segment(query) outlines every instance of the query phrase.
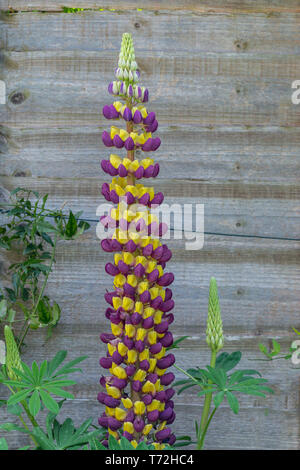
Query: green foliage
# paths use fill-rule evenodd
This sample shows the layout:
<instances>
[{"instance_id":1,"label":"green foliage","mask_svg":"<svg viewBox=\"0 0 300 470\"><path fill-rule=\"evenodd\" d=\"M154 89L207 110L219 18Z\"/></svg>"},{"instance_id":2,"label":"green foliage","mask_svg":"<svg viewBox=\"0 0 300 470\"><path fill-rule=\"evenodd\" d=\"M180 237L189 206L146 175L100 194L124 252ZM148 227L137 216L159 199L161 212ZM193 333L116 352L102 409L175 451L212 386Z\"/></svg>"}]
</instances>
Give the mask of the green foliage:
<instances>
[{"instance_id":1,"label":"green foliage","mask_svg":"<svg viewBox=\"0 0 300 470\"><path fill-rule=\"evenodd\" d=\"M185 385L179 389L178 394L191 387L198 386L202 390L198 393L198 397L212 392L215 407L218 408L224 399L226 398L230 407L236 415L239 410L239 404L236 395L238 393L257 396L266 397L266 393L273 393L272 389L264 384L268 381L260 376L262 375L258 371L251 369L238 370L231 372L241 360L242 355L240 351L236 351L231 354L225 353L220 354L217 359L215 368L207 365L205 370L198 367L194 369L188 369L185 374L190 378L178 381L174 385L176 386Z\"/></svg>"},{"instance_id":2,"label":"green foliage","mask_svg":"<svg viewBox=\"0 0 300 470\"><path fill-rule=\"evenodd\" d=\"M172 345L166 348L166 350L177 349L178 349L181 347L178 345L190 336L183 336L174 341Z\"/></svg>"},{"instance_id":3,"label":"green foliage","mask_svg":"<svg viewBox=\"0 0 300 470\"><path fill-rule=\"evenodd\" d=\"M135 448L128 439L122 436L119 441L110 434L108 441L108 448L99 442L94 439L91 440L90 447L86 446L85 450L111 450L124 451L128 450L132 451L149 450L155 450L155 446L152 444L148 444L144 441L140 442ZM167 445L166 444L164 450L170 450L173 448Z\"/></svg>"},{"instance_id":4,"label":"green foliage","mask_svg":"<svg viewBox=\"0 0 300 470\"><path fill-rule=\"evenodd\" d=\"M19 343L21 344L29 328L33 329L47 327L50 333L52 328L58 323L60 316L60 308L56 302L50 302L49 298L43 295L44 290L55 259L56 245L59 239L69 240L76 238L89 228L89 224L84 221L79 221L80 213L74 215L71 210L67 216L61 210L51 210L46 207L48 195L40 196L37 192L21 188L17 188L11 192L11 202L7 204L1 203L2 211L6 217L6 223L0 227L0 247L10 251L17 251L20 260L10 265L8 270L11 275L11 286L3 288L0 298L0 322L12 324L15 320L16 311L20 311L24 314L25 329L22 333ZM43 283L38 282L43 278Z\"/></svg>"},{"instance_id":5,"label":"green foliage","mask_svg":"<svg viewBox=\"0 0 300 470\"><path fill-rule=\"evenodd\" d=\"M279 343L274 339L272 339L272 347L269 349L264 345L260 342L259 347L260 350L269 361L277 359L289 359L292 357L292 353L298 348L294 348L292 344L289 350L289 353L282 355L280 355L281 349L281 347ZM295 333L299 335L299 332L294 328L292 329L296 332Z\"/></svg>"},{"instance_id":6,"label":"green foliage","mask_svg":"<svg viewBox=\"0 0 300 470\"><path fill-rule=\"evenodd\" d=\"M31 370L24 362L21 362L22 370L13 368L14 373L18 377L14 380L9 379L5 372L4 366L0 375L0 382L9 387L13 392L7 401L7 405L23 404L24 400L28 404L29 413L34 417L37 415L43 406L53 413L58 413L59 407L52 395L65 398L74 398L72 394L62 388L77 383L72 380L67 379L68 375L81 369L73 367L83 361L86 357L80 357L73 360L60 367L67 355L67 351L59 351L49 363L46 359L39 367L35 361L32 364Z\"/></svg>"},{"instance_id":7,"label":"green foliage","mask_svg":"<svg viewBox=\"0 0 300 470\"><path fill-rule=\"evenodd\" d=\"M8 450L8 447L7 442L5 438L0 438L0 451Z\"/></svg>"},{"instance_id":8,"label":"green foliage","mask_svg":"<svg viewBox=\"0 0 300 470\"><path fill-rule=\"evenodd\" d=\"M92 422L92 418L88 419L81 424L81 426L76 429L72 420L73 419L68 418L61 424L56 418L56 414L51 412L47 415L46 422L46 433L39 427L33 429L33 435L38 445L38 450L79 450L92 441L99 442L104 439L104 429L97 429L92 431L88 431ZM60 405L61 408L62 403Z\"/></svg>"}]
</instances>

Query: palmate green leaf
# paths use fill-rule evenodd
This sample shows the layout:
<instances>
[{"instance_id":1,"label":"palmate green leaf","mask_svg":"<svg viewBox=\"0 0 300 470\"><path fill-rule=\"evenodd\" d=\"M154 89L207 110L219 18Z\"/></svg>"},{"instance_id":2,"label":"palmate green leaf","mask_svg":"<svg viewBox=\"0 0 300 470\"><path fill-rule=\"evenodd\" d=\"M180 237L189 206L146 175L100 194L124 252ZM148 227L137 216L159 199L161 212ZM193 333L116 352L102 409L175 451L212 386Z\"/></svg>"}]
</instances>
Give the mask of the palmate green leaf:
<instances>
[{"instance_id":1,"label":"palmate green leaf","mask_svg":"<svg viewBox=\"0 0 300 470\"><path fill-rule=\"evenodd\" d=\"M8 432L12 431L16 431L29 434L28 433L30 432L27 429L21 426L19 426L14 423L2 423L0 426L0 430L2 430Z\"/></svg>"},{"instance_id":2,"label":"palmate green leaf","mask_svg":"<svg viewBox=\"0 0 300 470\"><path fill-rule=\"evenodd\" d=\"M236 351L230 354L226 352L222 352L222 353L218 355L216 362L215 368L221 368L226 372L233 369L240 361L242 356L242 354L240 351Z\"/></svg>"},{"instance_id":3,"label":"palmate green leaf","mask_svg":"<svg viewBox=\"0 0 300 470\"><path fill-rule=\"evenodd\" d=\"M68 444L64 446L64 449L73 449L78 446L80 447L81 446L87 443L93 438L100 434L99 433L98 429L97 431L93 431L88 433L82 433L77 435L77 432L73 435Z\"/></svg>"},{"instance_id":4,"label":"palmate green leaf","mask_svg":"<svg viewBox=\"0 0 300 470\"><path fill-rule=\"evenodd\" d=\"M59 450L58 445L57 447L53 441L54 440L49 439L42 429L38 427L34 427L32 431L32 434L35 439L42 450Z\"/></svg>"},{"instance_id":5,"label":"palmate green leaf","mask_svg":"<svg viewBox=\"0 0 300 470\"><path fill-rule=\"evenodd\" d=\"M155 447L154 446L150 444L151 445L147 445L144 441L140 442L136 448L134 448L131 444L131 450L144 450L142 451L149 450L155 450Z\"/></svg>"},{"instance_id":6,"label":"palmate green leaf","mask_svg":"<svg viewBox=\"0 0 300 470\"><path fill-rule=\"evenodd\" d=\"M65 379L62 378L61 380L55 380L57 379L49 380L44 380L43 383L44 388L47 388L51 386L54 387L59 387L68 386L76 384L75 380Z\"/></svg>"},{"instance_id":7,"label":"palmate green leaf","mask_svg":"<svg viewBox=\"0 0 300 470\"><path fill-rule=\"evenodd\" d=\"M66 399L74 399L74 395L67 391L61 388L52 386L47 386L46 390L57 396L62 397Z\"/></svg>"},{"instance_id":8,"label":"palmate green leaf","mask_svg":"<svg viewBox=\"0 0 300 470\"><path fill-rule=\"evenodd\" d=\"M229 391L226 391L226 397L230 407L235 414L238 414L239 410L239 403L237 399L234 394Z\"/></svg>"},{"instance_id":9,"label":"palmate green leaf","mask_svg":"<svg viewBox=\"0 0 300 470\"><path fill-rule=\"evenodd\" d=\"M188 389L197 385L195 382L191 382L190 384L186 385L180 389L178 390L177 394L179 395L184 391L187 389ZM175 383L174 385L176 385Z\"/></svg>"},{"instance_id":10,"label":"palmate green leaf","mask_svg":"<svg viewBox=\"0 0 300 470\"><path fill-rule=\"evenodd\" d=\"M126 438L122 436L120 440L120 449L123 450L131 450L132 452L133 448L133 447L131 443Z\"/></svg>"},{"instance_id":11,"label":"palmate green leaf","mask_svg":"<svg viewBox=\"0 0 300 470\"><path fill-rule=\"evenodd\" d=\"M174 349L178 349L179 348L179 344L186 339L190 337L188 336L183 336L174 341L172 345L166 348L168 350Z\"/></svg>"},{"instance_id":12,"label":"palmate green leaf","mask_svg":"<svg viewBox=\"0 0 300 470\"><path fill-rule=\"evenodd\" d=\"M225 392L223 391L218 392L216 395L215 395L213 399L215 407L218 408L219 404L220 405L224 398Z\"/></svg>"},{"instance_id":13,"label":"palmate green leaf","mask_svg":"<svg viewBox=\"0 0 300 470\"><path fill-rule=\"evenodd\" d=\"M39 383L39 368L36 362L37 361L33 361L32 366L32 372L33 378L36 383Z\"/></svg>"},{"instance_id":14,"label":"palmate green leaf","mask_svg":"<svg viewBox=\"0 0 300 470\"><path fill-rule=\"evenodd\" d=\"M58 436L58 442L61 447L63 447L68 446L71 441L73 435L75 431L75 428L72 419L68 418L60 425Z\"/></svg>"},{"instance_id":15,"label":"palmate green leaf","mask_svg":"<svg viewBox=\"0 0 300 470\"><path fill-rule=\"evenodd\" d=\"M53 377L57 377L60 375L64 375L75 372L80 371L82 370L79 368L74 368L75 365L85 360L89 356L81 356L71 361L66 364L61 368L53 374Z\"/></svg>"},{"instance_id":16,"label":"palmate green leaf","mask_svg":"<svg viewBox=\"0 0 300 470\"><path fill-rule=\"evenodd\" d=\"M32 386L30 389L23 390L16 393L10 396L7 403L9 404L7 405L12 405L20 402L27 398L34 389Z\"/></svg>"},{"instance_id":17,"label":"palmate green leaf","mask_svg":"<svg viewBox=\"0 0 300 470\"><path fill-rule=\"evenodd\" d=\"M59 407L57 403L50 395L50 394L45 391L41 389L40 390L40 396L43 403L47 409L56 415L59 411Z\"/></svg>"},{"instance_id":18,"label":"palmate green leaf","mask_svg":"<svg viewBox=\"0 0 300 470\"><path fill-rule=\"evenodd\" d=\"M110 451L111 450L121 450L120 444L118 442L112 435L109 435L108 443Z\"/></svg>"},{"instance_id":19,"label":"palmate green leaf","mask_svg":"<svg viewBox=\"0 0 300 470\"><path fill-rule=\"evenodd\" d=\"M38 390L34 390L34 391L29 400L29 410L31 414L35 417L39 412L41 407L40 394Z\"/></svg>"},{"instance_id":20,"label":"palmate green leaf","mask_svg":"<svg viewBox=\"0 0 300 470\"><path fill-rule=\"evenodd\" d=\"M173 383L173 386L184 385L189 383L192 382L190 379L182 379L184 380L179 380ZM194 381L193 383L195 383Z\"/></svg>"},{"instance_id":21,"label":"palmate green leaf","mask_svg":"<svg viewBox=\"0 0 300 470\"><path fill-rule=\"evenodd\" d=\"M65 359L67 355L67 351L63 350L62 350L58 352L57 353L53 359L49 362L48 361L47 371L47 375L48 377L53 375L54 371L58 368Z\"/></svg>"},{"instance_id":22,"label":"palmate green leaf","mask_svg":"<svg viewBox=\"0 0 300 470\"><path fill-rule=\"evenodd\" d=\"M22 414L23 410L20 405L16 404L12 405L7 405L7 411L8 413L13 415L20 416Z\"/></svg>"},{"instance_id":23,"label":"palmate green leaf","mask_svg":"<svg viewBox=\"0 0 300 470\"><path fill-rule=\"evenodd\" d=\"M8 446L7 442L5 438L0 438L0 451L3 451L8 450Z\"/></svg>"},{"instance_id":24,"label":"palmate green leaf","mask_svg":"<svg viewBox=\"0 0 300 470\"><path fill-rule=\"evenodd\" d=\"M47 370L47 360L44 360L41 365L40 367L38 380L39 380L40 383L46 374Z\"/></svg>"},{"instance_id":25,"label":"palmate green leaf","mask_svg":"<svg viewBox=\"0 0 300 470\"><path fill-rule=\"evenodd\" d=\"M184 436L177 436L175 444L173 444L172 448L178 448L191 445L195 443L191 440L191 437L187 435L182 435Z\"/></svg>"},{"instance_id":26,"label":"palmate green leaf","mask_svg":"<svg viewBox=\"0 0 300 470\"><path fill-rule=\"evenodd\" d=\"M89 442L90 446L90 450L102 450L107 451L107 448L101 444L101 442L95 438L91 438L91 440ZM85 450L89 450L88 446Z\"/></svg>"},{"instance_id":27,"label":"palmate green leaf","mask_svg":"<svg viewBox=\"0 0 300 470\"><path fill-rule=\"evenodd\" d=\"M203 379L203 372L208 372L202 369L198 368L197 369L191 368L192 369L187 369L187 373L191 375L191 376L199 381L202 381Z\"/></svg>"}]
</instances>

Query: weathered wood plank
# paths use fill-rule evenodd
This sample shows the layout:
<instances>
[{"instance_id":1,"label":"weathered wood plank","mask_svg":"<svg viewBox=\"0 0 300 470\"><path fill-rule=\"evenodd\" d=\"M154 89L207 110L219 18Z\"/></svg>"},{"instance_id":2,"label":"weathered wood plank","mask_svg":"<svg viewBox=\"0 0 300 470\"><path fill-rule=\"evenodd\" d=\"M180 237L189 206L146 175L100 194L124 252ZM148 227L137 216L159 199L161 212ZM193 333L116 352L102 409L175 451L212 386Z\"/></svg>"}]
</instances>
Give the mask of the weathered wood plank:
<instances>
[{"instance_id":1,"label":"weathered wood plank","mask_svg":"<svg viewBox=\"0 0 300 470\"><path fill-rule=\"evenodd\" d=\"M297 184L298 154L300 136L297 129L277 128L225 128L209 129L179 125L175 127L162 124L159 129L159 134L162 140L161 150L155 153L155 161L159 162L161 168L160 175L166 179L179 178L183 177L204 182L219 183L226 181L249 183L259 185ZM76 178L95 177L104 178L99 165L101 158L109 156L109 149L104 149L100 136L103 128L98 128L96 121L94 127L54 128L42 128L2 129L2 138L0 172L3 176L30 176L35 178L48 177L59 177Z\"/></svg>"},{"instance_id":2,"label":"weathered wood plank","mask_svg":"<svg viewBox=\"0 0 300 470\"><path fill-rule=\"evenodd\" d=\"M197 75L201 75L201 70L190 72L194 79L186 90L178 84L181 82L180 72L174 71L174 62L165 76L161 75L160 82L154 87L149 108L156 110L160 124L205 126L211 129L216 126L299 126L299 106L292 104L291 98L292 92L291 85L293 80L300 72L300 64L291 64L290 77L278 77L271 80L266 76L263 82L255 80L243 82L241 62L233 60L236 73L231 68L231 60L224 60L228 62L228 78L214 78L208 74L206 78L196 79ZM27 126L38 128L47 127L94 126L98 124L109 125L100 114L103 105L114 100L106 93L107 84L113 77L111 73L104 82L98 80L89 82L85 79L64 80L62 76L50 78L23 79L14 69L12 78L7 80L7 104L2 113L2 121L3 125L21 128ZM289 63L281 59L272 63L268 73L277 68L276 75L288 75ZM251 60L242 62L247 65L245 74L249 73L251 66L260 68L260 64L253 65ZM23 93L21 104L15 104L16 93ZM211 59L205 59L206 64ZM163 86L168 83L168 87Z\"/></svg>"},{"instance_id":3,"label":"weathered wood plank","mask_svg":"<svg viewBox=\"0 0 300 470\"><path fill-rule=\"evenodd\" d=\"M175 205L174 210L176 214L182 214L183 204L204 204L205 218L205 231L219 233L297 238L299 234L299 219L298 188L294 186L271 185L269 186L233 183L224 184L204 183L200 181L186 180L165 180L158 177L155 183L156 191L164 191L166 204ZM69 206L75 211L84 210L84 218L96 220L95 216L98 205L104 202L104 198L100 196L101 186L105 179L99 178L70 179L46 178L2 177L2 183L6 189L11 190L15 187L25 187L37 190L42 194L48 193L51 201L51 207L60 207L62 203L67 201L66 210Z\"/></svg>"},{"instance_id":4,"label":"weathered wood plank","mask_svg":"<svg viewBox=\"0 0 300 470\"><path fill-rule=\"evenodd\" d=\"M158 15L152 11L139 12L126 10L123 14L108 11L98 12L85 12L77 15L69 14L55 14L47 15L39 13L24 13L9 16L1 15L4 22L4 38L5 49L18 51L43 50L67 51L78 50L118 53L120 38L125 31L134 32L136 55L141 60L147 50L153 56L159 57L169 51L170 56L189 51L195 54L202 52L217 53L221 52L234 53L241 55L248 53L270 53L275 55L296 53L299 49L297 38L299 13L288 13L273 16L257 13L238 16L232 15L195 15L191 12L187 11L174 12L168 11ZM47 27L47 35L43 34ZM35 41L38 34L39 42Z\"/></svg>"},{"instance_id":5,"label":"weathered wood plank","mask_svg":"<svg viewBox=\"0 0 300 470\"><path fill-rule=\"evenodd\" d=\"M141 13L145 10L151 10L159 12L162 10L186 10L198 13L207 13L209 14L222 12L235 13L263 12L267 14L282 12L295 12L299 11L299 2L296 0L288 0L283 3L279 0L261 0L254 2L250 0L204 0L200 3L194 0L174 0L170 2L166 0L159 1L147 0L139 1L141 0L111 0L107 5L101 1L85 0L84 4L84 8L99 9L115 9L119 11L125 11L138 9L142 10ZM35 9L52 12L62 11L61 0L31 0L29 4L24 0L2 0L1 8L7 8L9 7L18 11L31 11ZM63 5L73 8L82 8L83 4L80 0L65 1Z\"/></svg>"},{"instance_id":6,"label":"weathered wood plank","mask_svg":"<svg viewBox=\"0 0 300 470\"><path fill-rule=\"evenodd\" d=\"M170 241L169 245L173 252L173 257L166 269L175 272L174 292L176 320L172 328L176 335L203 335L205 331L209 277L214 275L218 281L224 325L224 329L233 339L242 336L251 341L259 335L279 336L291 330L291 326L299 327L299 282L298 251L299 243L291 242L249 239L246 244L244 239L206 236L204 248L198 251L189 252L184 250L184 242L180 240ZM113 257L102 252L93 228L77 242L60 242L54 273L50 276L47 291L50 297L55 299L62 307L63 313L59 331L66 334L70 326L74 334L94 334L97 323L103 328L108 328L108 323L104 316L106 305L103 298L105 292L112 289L112 279L105 274L104 265ZM14 258L10 257L4 259L1 270L3 275Z\"/></svg>"}]
</instances>

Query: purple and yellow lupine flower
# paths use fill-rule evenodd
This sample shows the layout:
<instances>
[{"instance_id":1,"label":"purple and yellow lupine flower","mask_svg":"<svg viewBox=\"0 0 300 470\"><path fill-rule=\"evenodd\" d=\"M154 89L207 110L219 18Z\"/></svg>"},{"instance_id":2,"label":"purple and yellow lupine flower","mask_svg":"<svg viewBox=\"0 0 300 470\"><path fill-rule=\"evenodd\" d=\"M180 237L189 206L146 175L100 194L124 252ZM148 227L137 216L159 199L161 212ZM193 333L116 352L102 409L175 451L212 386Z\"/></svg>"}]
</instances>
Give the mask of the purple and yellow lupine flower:
<instances>
[{"instance_id":1,"label":"purple and yellow lupine flower","mask_svg":"<svg viewBox=\"0 0 300 470\"><path fill-rule=\"evenodd\" d=\"M114 153L100 163L103 171L113 177L111 183L103 183L102 193L106 200L118 205L100 219L104 226L115 229L113 235L101 241L102 250L114 254L114 259L105 266L106 273L113 277L114 291L105 293L105 299L109 305L105 313L111 324L111 333L104 333L99 336L107 346L107 355L100 359L100 365L109 372L109 376L101 376L100 383L104 390L98 394L98 399L106 408L99 420L99 424L117 439L124 435L136 447L141 440L152 441L157 449L163 448L165 443L172 445L176 439L169 426L175 419L173 396L175 391L169 386L176 377L167 369L174 364L175 356L166 350L174 341L168 326L174 321L172 291L168 286L174 281L174 274L165 271L166 264L172 255L171 250L158 239L167 231L167 226L151 213L151 208L163 203L163 194L135 181L158 176L159 164L147 157L138 160L135 156L136 148L144 152L156 151L160 145L160 137L152 137L159 126L154 112L148 112L144 104L148 101L148 89L138 86L139 76L131 35L126 32L123 37L116 76L117 80L109 84L108 91L120 100L103 107L104 118L125 121L127 130L112 125L110 132L103 131L102 142L108 147L125 148L127 152L125 158Z\"/></svg>"}]
</instances>

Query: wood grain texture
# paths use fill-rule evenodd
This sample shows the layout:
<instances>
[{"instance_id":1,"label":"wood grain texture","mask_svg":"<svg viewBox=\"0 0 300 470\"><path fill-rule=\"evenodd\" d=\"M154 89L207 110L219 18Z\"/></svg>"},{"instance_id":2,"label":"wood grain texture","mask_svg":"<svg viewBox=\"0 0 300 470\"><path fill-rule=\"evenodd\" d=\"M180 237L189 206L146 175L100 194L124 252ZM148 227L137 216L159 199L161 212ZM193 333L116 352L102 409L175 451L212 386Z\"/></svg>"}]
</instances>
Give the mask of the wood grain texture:
<instances>
[{"instance_id":1,"label":"wood grain texture","mask_svg":"<svg viewBox=\"0 0 300 470\"><path fill-rule=\"evenodd\" d=\"M298 0L288 0L283 3L279 0L260 0L254 2L250 0L204 0L200 2L196 0L172 0L172 2L165 0L158 1L156 0L112 0L108 3L101 1L85 0L84 4L80 0L69 1L65 0L64 6L74 8L107 9L115 9L118 11L123 11L134 10L138 8L141 10L150 10L159 12L162 10L173 11L179 10L183 11L185 10L196 13L217 13L221 12L236 13L248 13L254 11L259 11L268 14L290 11L294 12L300 10ZM51 12L62 11L62 5L60 0L31 0L29 4L24 0L1 0L1 8L10 8L17 11L26 11L39 10Z\"/></svg>"},{"instance_id":2,"label":"wood grain texture","mask_svg":"<svg viewBox=\"0 0 300 470\"><path fill-rule=\"evenodd\" d=\"M7 86L7 104L1 107L0 148L1 199L7 199L8 191L19 185L49 194L49 205L54 208L66 201L66 209L83 210L82 217L92 220L90 230L75 242L60 242L54 271L49 279L47 293L62 306L62 318L51 339L45 343L45 331L31 332L24 358L30 363L34 357L49 358L59 349L69 349L71 357L88 353L83 375L78 374L74 402L67 402L62 416L71 415L77 424L90 416L98 417L101 409L96 400L100 370L98 360L104 349L98 334L109 329L103 296L113 281L104 273L104 265L112 257L101 251L96 234L96 207L103 202L100 192L101 184L108 179L101 173L99 162L110 153L101 143L100 133L110 125L101 114L101 106L112 101L106 90L116 63L122 32L132 31L143 83L150 88L150 109L157 113L162 144L155 157L161 167L159 178L146 183L165 193L165 202L175 204L172 239L168 242L174 255L168 266L174 273L175 321L172 327L175 337L189 335L181 350L175 352L180 367L209 363L205 334L209 277L214 275L218 281L227 351L244 350L243 367L257 367L270 381L276 393L266 399L242 398L240 417L234 417L226 405L222 406L207 438L207 449L299 449L299 374L291 362L258 362L258 344L276 338L287 351L293 337L292 326L299 327L299 193L299 143L300 107L291 103L291 83L300 77L299 2L295 0L224 1L218 0L161 2L145 0L141 2L112 0L109 4L86 0L83 6L92 10L76 14L63 14L59 1L33 0L29 3L21 0L1 1L2 10L14 9L18 13L1 15L1 76ZM205 242L202 251L185 251L185 240L176 239L181 231L176 223L182 204L205 204ZM200 413L202 404L193 390L176 398L177 423L173 426L177 434L190 434L192 421ZM16 255L2 253L0 261L1 284L8 285L7 268ZM12 447L19 447L25 439L11 432L9 440ZM75 0L65 6L82 7L82 3ZM8 419L1 408L1 419Z\"/></svg>"}]
</instances>

